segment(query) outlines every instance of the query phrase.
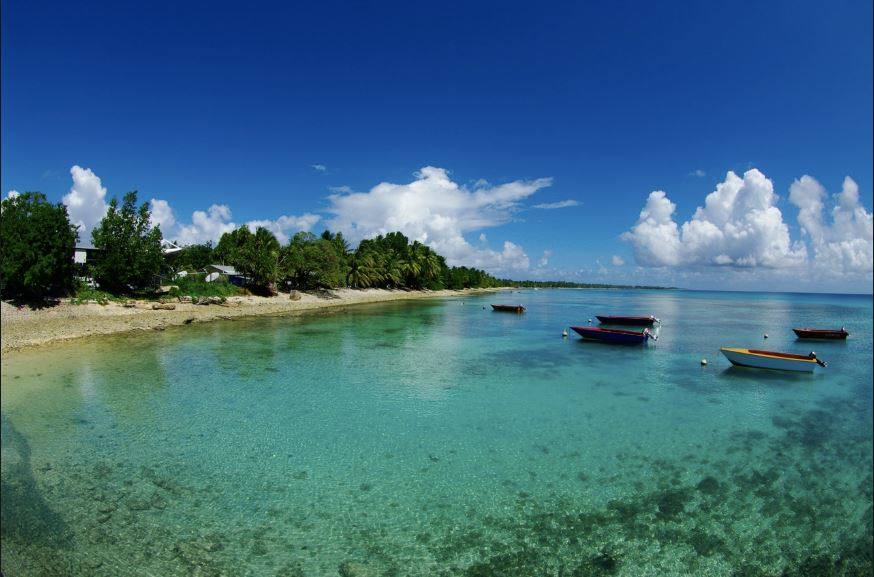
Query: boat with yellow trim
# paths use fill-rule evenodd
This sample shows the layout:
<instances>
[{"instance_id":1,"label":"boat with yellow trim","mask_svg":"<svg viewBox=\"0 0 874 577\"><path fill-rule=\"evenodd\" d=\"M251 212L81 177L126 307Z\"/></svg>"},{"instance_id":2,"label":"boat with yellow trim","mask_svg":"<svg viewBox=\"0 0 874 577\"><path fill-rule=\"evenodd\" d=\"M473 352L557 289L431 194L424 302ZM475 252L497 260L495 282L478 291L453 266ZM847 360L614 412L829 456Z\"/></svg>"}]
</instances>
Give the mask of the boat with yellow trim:
<instances>
[{"instance_id":1,"label":"boat with yellow trim","mask_svg":"<svg viewBox=\"0 0 874 577\"><path fill-rule=\"evenodd\" d=\"M733 348L725 347L720 349L723 354L733 365L746 367L812 373L817 366L827 367L825 362L817 358L814 351L806 355L740 348Z\"/></svg>"}]
</instances>

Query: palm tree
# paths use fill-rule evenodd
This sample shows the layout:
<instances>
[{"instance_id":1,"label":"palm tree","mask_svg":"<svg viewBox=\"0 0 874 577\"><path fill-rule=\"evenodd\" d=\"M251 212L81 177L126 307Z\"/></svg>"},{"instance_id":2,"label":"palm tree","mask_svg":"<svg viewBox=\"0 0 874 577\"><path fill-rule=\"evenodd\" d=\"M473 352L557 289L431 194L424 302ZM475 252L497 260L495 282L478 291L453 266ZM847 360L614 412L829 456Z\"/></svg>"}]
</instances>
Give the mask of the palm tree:
<instances>
[{"instance_id":1,"label":"palm tree","mask_svg":"<svg viewBox=\"0 0 874 577\"><path fill-rule=\"evenodd\" d=\"M394 288L400 286L404 278L404 268L403 263L399 257L393 252L385 259L382 277L383 282L390 288Z\"/></svg>"},{"instance_id":2,"label":"palm tree","mask_svg":"<svg viewBox=\"0 0 874 577\"><path fill-rule=\"evenodd\" d=\"M402 274L402 278L406 280L406 285L410 287L416 287L420 286L419 277L421 273L422 263L422 254L421 249L424 246L417 242L413 246L406 250L399 258L399 264Z\"/></svg>"},{"instance_id":3,"label":"palm tree","mask_svg":"<svg viewBox=\"0 0 874 577\"><path fill-rule=\"evenodd\" d=\"M376 277L373 258L367 254L356 254L351 257L348 267L347 280L351 286L359 288L366 288L372 285L375 281Z\"/></svg>"},{"instance_id":4,"label":"palm tree","mask_svg":"<svg viewBox=\"0 0 874 577\"><path fill-rule=\"evenodd\" d=\"M423 261L422 268L423 275L426 280L432 282L440 278L442 271L444 265L440 256L432 250L428 249Z\"/></svg>"}]
</instances>

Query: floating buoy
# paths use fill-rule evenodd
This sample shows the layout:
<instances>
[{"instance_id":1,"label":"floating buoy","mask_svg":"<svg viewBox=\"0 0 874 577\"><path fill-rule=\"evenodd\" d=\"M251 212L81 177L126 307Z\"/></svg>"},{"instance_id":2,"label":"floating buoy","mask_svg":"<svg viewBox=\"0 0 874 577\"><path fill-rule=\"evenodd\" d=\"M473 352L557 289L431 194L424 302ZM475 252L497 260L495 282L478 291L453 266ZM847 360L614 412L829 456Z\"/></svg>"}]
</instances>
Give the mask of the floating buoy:
<instances>
[{"instance_id":1,"label":"floating buoy","mask_svg":"<svg viewBox=\"0 0 874 577\"><path fill-rule=\"evenodd\" d=\"M562 333L562 337L566 338L567 336L568 338L568 332L565 328Z\"/></svg>"},{"instance_id":2,"label":"floating buoy","mask_svg":"<svg viewBox=\"0 0 874 577\"><path fill-rule=\"evenodd\" d=\"M587 321L588 321L589 324L590 322L591 324L592 320L590 317Z\"/></svg>"},{"instance_id":3,"label":"floating buoy","mask_svg":"<svg viewBox=\"0 0 874 577\"><path fill-rule=\"evenodd\" d=\"M764 340L765 339L769 338L767 333L766 332L763 336Z\"/></svg>"},{"instance_id":4,"label":"floating buoy","mask_svg":"<svg viewBox=\"0 0 874 577\"><path fill-rule=\"evenodd\" d=\"M701 359L700 363L702 366L706 366L708 363L707 359Z\"/></svg>"}]
</instances>

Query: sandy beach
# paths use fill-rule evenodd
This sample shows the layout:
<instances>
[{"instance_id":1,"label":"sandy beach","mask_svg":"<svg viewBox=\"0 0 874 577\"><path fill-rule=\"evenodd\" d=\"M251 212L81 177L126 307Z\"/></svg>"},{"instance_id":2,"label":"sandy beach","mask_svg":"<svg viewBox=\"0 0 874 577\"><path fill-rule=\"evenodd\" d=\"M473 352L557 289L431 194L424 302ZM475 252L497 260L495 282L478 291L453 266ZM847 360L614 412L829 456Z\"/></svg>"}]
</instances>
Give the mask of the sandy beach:
<instances>
[{"instance_id":1,"label":"sandy beach","mask_svg":"<svg viewBox=\"0 0 874 577\"><path fill-rule=\"evenodd\" d=\"M371 303L430 298L462 297L466 295L497 291L501 289L480 289L425 291L415 291L372 289L337 289L320 295L300 293L300 300L290 300L288 293L272 297L244 296L231 297L223 304L198 305L191 303L172 302L174 310L154 310L152 301L136 301L134 307L126 307L118 303L98 304L72 304L65 299L56 306L40 309L19 308L3 301L0 322L2 330L2 353L8 353L18 349L91 336L142 330L162 330L166 327L260 315L292 315L317 310Z\"/></svg>"}]
</instances>

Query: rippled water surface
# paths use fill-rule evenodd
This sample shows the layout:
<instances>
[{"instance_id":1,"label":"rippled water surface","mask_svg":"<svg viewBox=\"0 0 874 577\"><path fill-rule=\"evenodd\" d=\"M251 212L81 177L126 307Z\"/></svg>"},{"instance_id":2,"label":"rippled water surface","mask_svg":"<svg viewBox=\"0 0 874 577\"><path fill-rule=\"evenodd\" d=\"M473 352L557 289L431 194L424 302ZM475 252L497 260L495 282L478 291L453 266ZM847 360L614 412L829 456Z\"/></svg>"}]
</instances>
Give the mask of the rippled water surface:
<instances>
[{"instance_id":1,"label":"rippled water surface","mask_svg":"<svg viewBox=\"0 0 874 577\"><path fill-rule=\"evenodd\" d=\"M5 356L2 363L2 567L5 575L184 576L449 575L723 575L871 575L872 529L872 299L848 296L687 292L540 290L489 296L358 307L327 315L230 321L88 340ZM561 338L562 329L602 313L654 314L662 319L658 341L643 348L616 347ZM810 376L730 368L718 347L745 346L806 353L814 349L830 366ZM791 326L842 326L851 330L848 342L796 342ZM523 315L493 313L489 302L520 302L529 308Z\"/></svg>"}]
</instances>

